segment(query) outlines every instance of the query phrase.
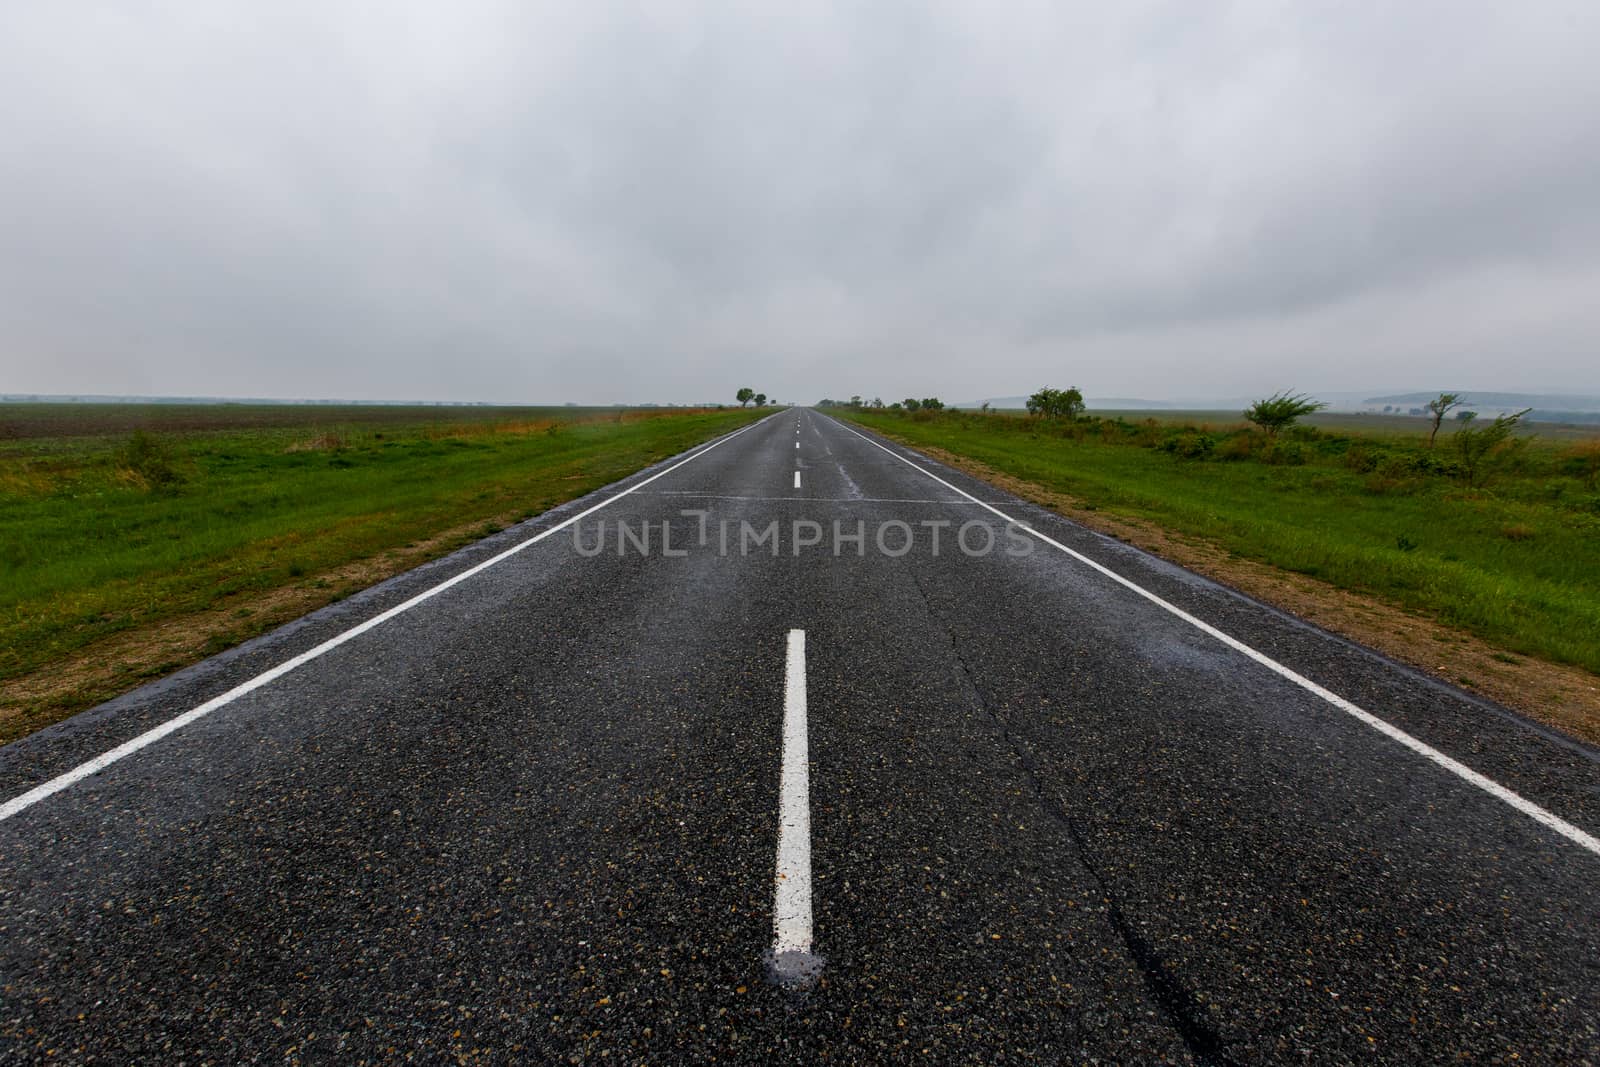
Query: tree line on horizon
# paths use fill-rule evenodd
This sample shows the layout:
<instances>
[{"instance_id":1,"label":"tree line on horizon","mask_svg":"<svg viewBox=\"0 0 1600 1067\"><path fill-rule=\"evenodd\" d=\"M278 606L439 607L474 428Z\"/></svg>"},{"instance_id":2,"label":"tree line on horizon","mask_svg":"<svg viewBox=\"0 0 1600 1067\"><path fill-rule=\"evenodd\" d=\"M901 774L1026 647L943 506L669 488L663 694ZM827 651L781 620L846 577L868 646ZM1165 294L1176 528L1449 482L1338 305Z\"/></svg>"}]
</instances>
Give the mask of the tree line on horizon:
<instances>
[{"instance_id":1,"label":"tree line on horizon","mask_svg":"<svg viewBox=\"0 0 1600 1067\"><path fill-rule=\"evenodd\" d=\"M1423 408L1431 420L1426 445L1432 450L1445 416L1454 410L1460 426L1453 440L1468 464L1504 443L1531 408L1500 415L1482 429L1470 425L1478 413L1464 408L1465 397L1455 392L1442 392ZM1242 416L1273 440L1303 417L1326 408L1328 403L1315 400L1307 394L1283 390L1258 400L1243 411ZM1027 398L1026 409L1030 416L1071 421L1084 417L1087 408L1082 393L1075 385L1064 389L1042 387ZM946 411L946 406L938 397L906 398L886 405L878 396L867 402L857 393L844 402L823 397L817 408L844 407L909 413ZM750 390L740 390L741 404ZM979 410L989 412L989 404L985 401Z\"/></svg>"}]
</instances>

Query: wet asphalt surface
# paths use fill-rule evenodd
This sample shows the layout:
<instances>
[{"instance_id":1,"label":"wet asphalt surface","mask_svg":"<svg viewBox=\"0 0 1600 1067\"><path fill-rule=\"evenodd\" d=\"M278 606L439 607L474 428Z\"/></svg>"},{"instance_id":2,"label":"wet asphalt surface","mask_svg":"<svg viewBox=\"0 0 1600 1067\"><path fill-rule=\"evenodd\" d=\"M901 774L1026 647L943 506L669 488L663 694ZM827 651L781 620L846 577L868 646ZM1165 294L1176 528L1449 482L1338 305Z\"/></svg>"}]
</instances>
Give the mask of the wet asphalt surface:
<instances>
[{"instance_id":1,"label":"wet asphalt surface","mask_svg":"<svg viewBox=\"0 0 1600 1067\"><path fill-rule=\"evenodd\" d=\"M1600 858L1048 546L1014 556L1000 521L824 415L786 410L552 536L0 824L0 1062L765 1062L1586 1063L1600 1061ZM929 461L929 468L1593 834L1600 831L1600 753ZM0 751L0 799L8 799L664 469L666 463ZM786 633L806 629L816 944L822 978L801 992L768 981ZM954 543L960 525L977 518L996 536L993 552L968 555ZM795 521L818 523L823 543L796 548ZM779 552L741 540L777 521ZM650 553L617 535L652 523ZM832 523L866 538L832 551Z\"/></svg>"}]
</instances>

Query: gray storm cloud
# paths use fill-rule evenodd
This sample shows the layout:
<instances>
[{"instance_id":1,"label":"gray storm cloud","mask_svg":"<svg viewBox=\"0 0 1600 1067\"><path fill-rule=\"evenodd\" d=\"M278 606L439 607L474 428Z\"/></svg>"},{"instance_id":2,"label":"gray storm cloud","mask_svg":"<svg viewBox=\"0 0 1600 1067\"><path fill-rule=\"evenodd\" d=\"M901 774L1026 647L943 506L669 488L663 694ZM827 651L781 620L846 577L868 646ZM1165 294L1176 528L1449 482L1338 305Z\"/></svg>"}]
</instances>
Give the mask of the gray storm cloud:
<instances>
[{"instance_id":1,"label":"gray storm cloud","mask_svg":"<svg viewBox=\"0 0 1600 1067\"><path fill-rule=\"evenodd\" d=\"M1600 138L1593 136L1600 9L1589 3L854 4L762 12L757 5L93 5L68 2L0 11L0 391L666 402L721 398L746 382L790 401L840 393L977 398L1072 382L1097 395L1206 397L1269 389L1600 387L1592 346L1600 325Z\"/></svg>"}]
</instances>

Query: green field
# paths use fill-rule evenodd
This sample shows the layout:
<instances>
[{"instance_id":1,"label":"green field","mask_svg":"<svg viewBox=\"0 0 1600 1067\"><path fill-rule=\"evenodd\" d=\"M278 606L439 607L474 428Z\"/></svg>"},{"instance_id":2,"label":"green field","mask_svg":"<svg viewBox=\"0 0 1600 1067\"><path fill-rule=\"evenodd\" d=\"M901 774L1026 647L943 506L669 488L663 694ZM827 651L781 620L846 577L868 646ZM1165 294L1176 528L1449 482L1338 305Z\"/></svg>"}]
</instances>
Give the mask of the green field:
<instances>
[{"instance_id":1,"label":"green field","mask_svg":"<svg viewBox=\"0 0 1600 1067\"><path fill-rule=\"evenodd\" d=\"M1169 412L1051 421L1009 414L893 412L841 408L834 411L911 444L941 448L1083 501L1086 507L1141 519L1218 544L1233 553L1378 597L1478 635L1501 648L1600 672L1600 442L1592 428L1533 426L1468 478L1447 424L1432 451L1417 428L1390 430L1400 419L1381 419L1378 433L1367 426L1376 416L1347 416L1343 428L1314 425L1290 429L1276 443L1233 417L1207 423Z\"/></svg>"},{"instance_id":2,"label":"green field","mask_svg":"<svg viewBox=\"0 0 1600 1067\"><path fill-rule=\"evenodd\" d=\"M42 674L108 637L238 604L237 623L210 635L206 651L216 651L284 620L280 614L252 609L251 598L293 587L325 603L351 590L323 576L339 567L450 534L428 554L434 555L577 496L758 417L757 410L718 410L221 405L14 404L0 406L0 741L111 695L104 681L41 702L4 691L7 683ZM122 684L180 667L178 662L134 663Z\"/></svg>"},{"instance_id":3,"label":"green field","mask_svg":"<svg viewBox=\"0 0 1600 1067\"><path fill-rule=\"evenodd\" d=\"M1300 425L1333 432L1386 437L1417 437L1426 435L1431 420L1424 416L1320 411L1302 417ZM1216 427L1239 427L1243 425L1242 412L1234 410L1146 410L1097 410L1093 413L1100 418L1117 418L1135 422L1150 419L1160 422ZM1517 435L1558 442L1579 442L1600 437L1600 424L1588 423L1522 422ZM1441 434L1447 435L1457 426L1452 418L1444 423Z\"/></svg>"}]
</instances>

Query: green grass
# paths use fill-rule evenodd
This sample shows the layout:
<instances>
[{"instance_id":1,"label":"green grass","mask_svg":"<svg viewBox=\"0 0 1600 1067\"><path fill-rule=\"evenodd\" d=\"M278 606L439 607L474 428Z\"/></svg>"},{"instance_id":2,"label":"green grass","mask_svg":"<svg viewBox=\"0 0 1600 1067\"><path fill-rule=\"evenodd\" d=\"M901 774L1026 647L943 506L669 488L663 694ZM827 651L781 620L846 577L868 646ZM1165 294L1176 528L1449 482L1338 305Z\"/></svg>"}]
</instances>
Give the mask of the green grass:
<instances>
[{"instance_id":1,"label":"green grass","mask_svg":"<svg viewBox=\"0 0 1600 1067\"><path fill-rule=\"evenodd\" d=\"M719 411L340 407L21 404L0 406L0 682L36 671L108 635L190 614L291 584L320 588L314 575L473 524L468 536L494 532L498 522L530 516L758 417L754 409ZM351 591L329 588L329 600ZM247 637L249 613L240 616Z\"/></svg>"},{"instance_id":2,"label":"green grass","mask_svg":"<svg viewBox=\"0 0 1600 1067\"><path fill-rule=\"evenodd\" d=\"M1235 554L1377 596L1478 635L1504 649L1600 671L1600 442L1591 435L1532 436L1497 457L1488 476L1468 486L1445 428L1431 453L1420 435L1300 428L1272 446L1261 435L1234 425L1203 425L1176 420L1100 418L1064 424L1017 416L962 413L931 416L843 409L837 412L914 445L933 446L980 461L1013 476L1070 495L1103 512L1136 517L1219 544Z\"/></svg>"},{"instance_id":3,"label":"green grass","mask_svg":"<svg viewBox=\"0 0 1600 1067\"><path fill-rule=\"evenodd\" d=\"M1366 436L1413 438L1426 435L1430 422L1428 417L1397 414L1320 411L1301 418L1300 425L1339 433L1351 433ZM1245 425L1241 410L1227 409L1096 409L1092 414L1096 417L1136 422L1153 421L1162 424L1178 424L1219 428L1237 428ZM1518 432L1520 436L1537 437L1545 441L1568 442L1590 440L1600 437L1600 424L1584 423L1524 422ZM1443 425L1441 437L1446 436L1457 427L1453 414ZM998 413L1022 415L1022 409L997 409Z\"/></svg>"}]
</instances>

